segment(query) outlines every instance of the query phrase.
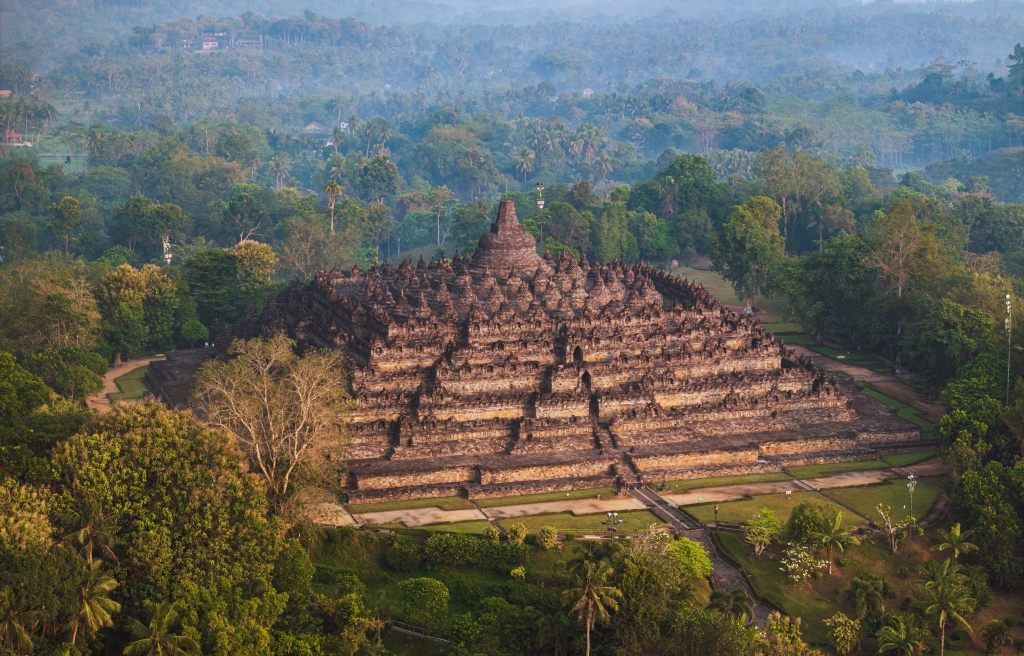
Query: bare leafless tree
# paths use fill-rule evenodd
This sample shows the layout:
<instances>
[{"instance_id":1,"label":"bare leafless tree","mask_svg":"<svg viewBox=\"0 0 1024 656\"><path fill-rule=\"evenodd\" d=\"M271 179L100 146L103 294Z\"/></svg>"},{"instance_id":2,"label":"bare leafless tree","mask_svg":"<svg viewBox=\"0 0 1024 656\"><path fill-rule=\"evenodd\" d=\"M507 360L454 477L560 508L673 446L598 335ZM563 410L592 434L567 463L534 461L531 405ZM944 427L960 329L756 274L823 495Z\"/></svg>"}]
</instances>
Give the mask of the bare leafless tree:
<instances>
[{"instance_id":1,"label":"bare leafless tree","mask_svg":"<svg viewBox=\"0 0 1024 656\"><path fill-rule=\"evenodd\" d=\"M228 360L211 360L201 368L197 376L194 405L207 422L232 434L248 457L251 469L265 480L274 502L280 508L299 480L320 481L334 470L333 463L340 461L349 409L349 398L343 382L346 370L343 355L329 350L310 350L302 358L295 355L295 342L282 335L266 339L238 340L230 346Z\"/></svg>"}]
</instances>

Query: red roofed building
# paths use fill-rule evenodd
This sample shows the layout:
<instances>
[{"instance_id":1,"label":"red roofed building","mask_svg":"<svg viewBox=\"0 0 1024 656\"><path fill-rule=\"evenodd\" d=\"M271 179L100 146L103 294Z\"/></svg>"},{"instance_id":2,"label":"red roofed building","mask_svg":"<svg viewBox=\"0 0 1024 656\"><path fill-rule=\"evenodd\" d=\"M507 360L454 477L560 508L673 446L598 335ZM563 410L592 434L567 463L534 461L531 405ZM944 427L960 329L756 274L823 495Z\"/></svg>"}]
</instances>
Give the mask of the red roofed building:
<instances>
[{"instance_id":1,"label":"red roofed building","mask_svg":"<svg viewBox=\"0 0 1024 656\"><path fill-rule=\"evenodd\" d=\"M586 98L588 98L592 96L594 92L591 88L587 87L582 90L582 95Z\"/></svg>"}]
</instances>

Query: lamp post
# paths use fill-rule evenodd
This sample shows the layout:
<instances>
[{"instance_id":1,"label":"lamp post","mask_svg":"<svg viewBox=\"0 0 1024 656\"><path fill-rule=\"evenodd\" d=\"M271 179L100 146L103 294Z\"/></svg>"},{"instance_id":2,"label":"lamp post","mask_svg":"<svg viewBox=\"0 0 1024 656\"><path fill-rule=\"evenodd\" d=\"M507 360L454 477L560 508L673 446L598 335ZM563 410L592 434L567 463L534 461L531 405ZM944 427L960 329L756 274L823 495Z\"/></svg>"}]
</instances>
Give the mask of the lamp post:
<instances>
[{"instance_id":1,"label":"lamp post","mask_svg":"<svg viewBox=\"0 0 1024 656\"><path fill-rule=\"evenodd\" d=\"M1008 343L1007 362L1006 393L1006 397L1005 404L1008 406L1010 377L1012 340L1012 305L1010 295L1006 294L1006 308L1007 316L1005 320L1005 326L1007 334Z\"/></svg>"},{"instance_id":2,"label":"lamp post","mask_svg":"<svg viewBox=\"0 0 1024 656\"><path fill-rule=\"evenodd\" d=\"M913 495L917 482L913 474L909 474L908 479L907 488L910 495L911 505L910 512L911 526L912 530L916 525L916 520L913 509ZM912 531L911 533L911 540L912 538Z\"/></svg>"},{"instance_id":3,"label":"lamp post","mask_svg":"<svg viewBox=\"0 0 1024 656\"><path fill-rule=\"evenodd\" d=\"M714 510L715 518L715 526L717 530L717 526L718 528L717 520L719 508L719 504L715 504Z\"/></svg>"},{"instance_id":4,"label":"lamp post","mask_svg":"<svg viewBox=\"0 0 1024 656\"><path fill-rule=\"evenodd\" d=\"M538 194L538 198L536 202L539 211L544 210L545 202L543 197L544 183L539 181L536 186ZM543 229L544 221L536 221L540 231L540 242L539 247L543 249L544 240L543 239Z\"/></svg>"}]
</instances>

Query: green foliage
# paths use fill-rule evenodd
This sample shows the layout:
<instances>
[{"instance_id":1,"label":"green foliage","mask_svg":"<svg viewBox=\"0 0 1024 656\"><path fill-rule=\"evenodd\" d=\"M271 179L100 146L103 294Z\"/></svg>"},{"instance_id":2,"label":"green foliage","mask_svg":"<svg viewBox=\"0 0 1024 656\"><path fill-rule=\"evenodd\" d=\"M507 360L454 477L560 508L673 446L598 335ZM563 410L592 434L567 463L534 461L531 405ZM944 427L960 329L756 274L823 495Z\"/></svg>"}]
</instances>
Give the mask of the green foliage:
<instances>
[{"instance_id":1,"label":"green foliage","mask_svg":"<svg viewBox=\"0 0 1024 656\"><path fill-rule=\"evenodd\" d=\"M548 550L554 548L557 544L557 529L553 526L543 526L538 531L536 539L537 545L543 549Z\"/></svg>"},{"instance_id":2,"label":"green foliage","mask_svg":"<svg viewBox=\"0 0 1024 656\"><path fill-rule=\"evenodd\" d=\"M667 607L668 591L662 578L655 570L637 565L628 559L623 565L617 586L622 594L622 601L614 622L615 630L623 644L624 652L631 654L640 654L649 653L654 645L658 644L661 638L661 626L667 615Z\"/></svg>"},{"instance_id":3,"label":"green foliage","mask_svg":"<svg viewBox=\"0 0 1024 656\"><path fill-rule=\"evenodd\" d=\"M184 275L196 304L198 319L205 327L217 328L239 322L248 310L259 310L271 292L271 275L277 260L269 246L250 241L239 243L233 249L209 249L197 254L185 262L183 267Z\"/></svg>"},{"instance_id":4,"label":"green foliage","mask_svg":"<svg viewBox=\"0 0 1024 656\"><path fill-rule=\"evenodd\" d=\"M988 571L994 584L1001 587L1016 586L1024 572L1024 542L1024 538L1017 508L1020 500L1010 492L1021 484L1018 473L1005 467L997 462L990 462L981 469L962 472L950 492L951 505L956 517L960 518L964 527L972 531L972 542L978 546L977 559Z\"/></svg>"},{"instance_id":5,"label":"green foliage","mask_svg":"<svg viewBox=\"0 0 1024 656\"><path fill-rule=\"evenodd\" d=\"M423 556L422 551L418 544L410 540L396 535L385 552L385 561L389 567L396 571L416 571L419 567Z\"/></svg>"},{"instance_id":6,"label":"green foliage","mask_svg":"<svg viewBox=\"0 0 1024 656\"><path fill-rule=\"evenodd\" d=\"M827 505L811 501L806 501L796 506L791 513L787 525L787 532L789 540L799 543L809 543L813 538L814 534L822 532L830 524L830 519L834 514L834 509Z\"/></svg>"},{"instance_id":7,"label":"green foliage","mask_svg":"<svg viewBox=\"0 0 1024 656\"><path fill-rule=\"evenodd\" d=\"M515 523L508 527L506 532L509 542L516 544L523 544L527 535L527 529L525 525L521 523Z\"/></svg>"},{"instance_id":8,"label":"green foliage","mask_svg":"<svg viewBox=\"0 0 1024 656\"><path fill-rule=\"evenodd\" d=\"M440 533L429 537L426 542L424 552L427 563L434 567L442 569L453 569L465 564L477 562L480 556L481 541L474 536L462 534Z\"/></svg>"},{"instance_id":9,"label":"green foliage","mask_svg":"<svg viewBox=\"0 0 1024 656\"><path fill-rule=\"evenodd\" d=\"M242 472L240 455L228 435L208 429L188 414L171 412L154 403L116 407L90 427L90 432L81 433L55 448L54 465L61 481L73 495L89 495L129 527L122 534L121 565L134 583L124 591L127 600L136 605L148 598L168 598L187 583L214 590L251 580L269 580L276 553L273 523L265 517L266 499L256 480Z\"/></svg>"},{"instance_id":10,"label":"green foliage","mask_svg":"<svg viewBox=\"0 0 1024 656\"><path fill-rule=\"evenodd\" d=\"M50 399L52 392L40 377L33 374L18 364L10 353L0 351L0 418L8 421L24 417L43 405Z\"/></svg>"},{"instance_id":11,"label":"green foliage","mask_svg":"<svg viewBox=\"0 0 1024 656\"><path fill-rule=\"evenodd\" d=\"M765 548L779 539L781 535L782 523L771 509L763 508L747 521L744 530L745 540L754 546L755 555L759 557Z\"/></svg>"},{"instance_id":12,"label":"green foliage","mask_svg":"<svg viewBox=\"0 0 1024 656\"><path fill-rule=\"evenodd\" d=\"M671 557L681 569L683 576L689 579L698 579L707 577L711 574L713 567L707 552L701 544L683 536L669 543L669 552Z\"/></svg>"},{"instance_id":13,"label":"green foliage","mask_svg":"<svg viewBox=\"0 0 1024 656\"><path fill-rule=\"evenodd\" d=\"M711 243L711 256L714 269L731 282L739 297L767 296L772 291L773 277L784 256L784 240L778 229L780 211L778 205L768 197L756 196L746 204L734 207L722 231L716 234Z\"/></svg>"},{"instance_id":14,"label":"green foliage","mask_svg":"<svg viewBox=\"0 0 1024 656\"><path fill-rule=\"evenodd\" d=\"M845 656L859 646L860 621L850 618L840 612L822 622L829 627L829 642L840 656Z\"/></svg>"},{"instance_id":15,"label":"green foliage","mask_svg":"<svg viewBox=\"0 0 1024 656\"><path fill-rule=\"evenodd\" d=\"M676 612L669 621L669 627L666 633L664 647L670 653L685 656L732 656L749 653L749 639L743 628L732 619L711 609L684 606Z\"/></svg>"},{"instance_id":16,"label":"green foliage","mask_svg":"<svg viewBox=\"0 0 1024 656\"><path fill-rule=\"evenodd\" d=\"M908 364L916 371L938 383L944 383L954 377L962 366L974 360L981 352L992 348L991 337L993 330L993 321L987 313L967 308L947 298L943 298L925 314L923 318L905 338L905 345Z\"/></svg>"},{"instance_id":17,"label":"green foliage","mask_svg":"<svg viewBox=\"0 0 1024 656\"><path fill-rule=\"evenodd\" d=\"M446 586L439 580L423 577L405 579L399 585L400 601L404 615L411 623L428 628L436 628L442 625L446 619L447 615L449 599L449 592Z\"/></svg>"}]
</instances>

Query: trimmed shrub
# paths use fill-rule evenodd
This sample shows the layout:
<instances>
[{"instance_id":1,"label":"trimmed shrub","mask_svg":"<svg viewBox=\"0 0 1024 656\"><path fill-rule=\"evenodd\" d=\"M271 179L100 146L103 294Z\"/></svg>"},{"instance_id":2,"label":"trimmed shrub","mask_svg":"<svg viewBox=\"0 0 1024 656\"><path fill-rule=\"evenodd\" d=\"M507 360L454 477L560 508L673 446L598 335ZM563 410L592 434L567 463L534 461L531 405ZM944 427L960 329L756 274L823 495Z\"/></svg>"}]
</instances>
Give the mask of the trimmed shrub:
<instances>
[{"instance_id":1,"label":"trimmed shrub","mask_svg":"<svg viewBox=\"0 0 1024 656\"><path fill-rule=\"evenodd\" d=\"M553 526L544 526L539 529L536 540L538 546L544 549L551 549L557 545L557 529Z\"/></svg>"},{"instance_id":2,"label":"trimmed shrub","mask_svg":"<svg viewBox=\"0 0 1024 656\"><path fill-rule=\"evenodd\" d=\"M507 536L510 542L518 544L523 544L527 535L527 527L522 523L517 523L508 527L506 531Z\"/></svg>"}]
</instances>

